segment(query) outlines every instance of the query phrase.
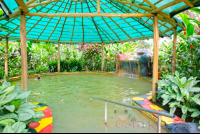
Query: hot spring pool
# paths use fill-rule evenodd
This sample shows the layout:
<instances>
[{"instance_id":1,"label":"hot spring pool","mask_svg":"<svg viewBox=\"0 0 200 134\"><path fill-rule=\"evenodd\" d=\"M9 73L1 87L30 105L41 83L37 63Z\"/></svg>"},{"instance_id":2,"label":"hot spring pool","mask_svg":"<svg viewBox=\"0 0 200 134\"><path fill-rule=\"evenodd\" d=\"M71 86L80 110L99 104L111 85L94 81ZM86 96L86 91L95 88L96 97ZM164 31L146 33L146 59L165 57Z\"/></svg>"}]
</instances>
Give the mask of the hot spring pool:
<instances>
[{"instance_id":1,"label":"hot spring pool","mask_svg":"<svg viewBox=\"0 0 200 134\"><path fill-rule=\"evenodd\" d=\"M104 123L105 115L105 102L103 101L93 99L90 103L90 96L106 99L114 101L131 105L131 100L133 97L145 94L151 91L152 85L150 82L138 79L124 77L104 75L57 75L55 76L45 76L40 79L42 80L34 80L34 78L29 78L28 83L28 90L31 90L32 92L28 100L30 102L39 102L47 104L51 108L53 115L53 132L59 132L57 133L68 132L80 132L85 133L96 132L101 133L110 132L115 133L119 132L124 133L157 132L156 127L157 125L149 118L140 112L140 111L110 103L107 103L108 111L108 122L106 127ZM126 123L119 120L117 114L130 115L130 119ZM162 132L168 132L163 127ZM17 81L17 85L20 86L20 81ZM128 114L124 113L125 108L128 112ZM134 121L131 121L131 118L134 118ZM115 115L114 110L117 110Z\"/></svg>"}]
</instances>

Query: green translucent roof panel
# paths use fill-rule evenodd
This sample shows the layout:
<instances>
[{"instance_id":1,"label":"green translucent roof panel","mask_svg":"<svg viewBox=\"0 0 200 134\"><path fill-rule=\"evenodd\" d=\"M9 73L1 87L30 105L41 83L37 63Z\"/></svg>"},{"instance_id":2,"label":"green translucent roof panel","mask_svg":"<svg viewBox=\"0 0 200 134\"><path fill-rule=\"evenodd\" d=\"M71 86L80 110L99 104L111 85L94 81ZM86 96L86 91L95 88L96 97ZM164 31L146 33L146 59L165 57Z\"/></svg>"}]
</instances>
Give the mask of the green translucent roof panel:
<instances>
[{"instance_id":1,"label":"green translucent roof panel","mask_svg":"<svg viewBox=\"0 0 200 134\"><path fill-rule=\"evenodd\" d=\"M99 43L103 42L108 43L123 42L131 40L133 41L141 39L146 39L153 38L153 17L138 17L140 18L132 17L127 18L123 17L58 17L42 17L30 16L26 15L26 26L27 40L39 41L44 42L48 41L49 42L74 43ZM101 0L100 3L101 8L100 13L148 13L155 9L171 3L176 0L147 0L156 7L152 7L147 3L142 0L118 1L120 0ZM29 13L97 13L97 5L96 0L84 0L83 2L72 0L60 0L60 1L38 6L33 8L29 8ZM8 28L16 33L4 32L6 31L0 32L0 39L7 37L11 38L9 40L20 40L20 14L16 17L12 18L8 21L4 20L0 20L1 26ZM169 36L174 33L174 22L178 22L177 30L181 32L183 25L181 21L173 18L173 22L168 18L163 18L169 21L159 20L159 29L160 37ZM184 2L180 2L163 9L161 12L167 15L171 15L171 17L179 12L189 8ZM13 5L8 2L13 0L4 0L8 7L13 10L17 8ZM199 0L188 0L195 6L199 6L200 4ZM37 4L37 0L36 2L31 4ZM44 0L41 2L45 2Z\"/></svg>"},{"instance_id":2,"label":"green translucent roof panel","mask_svg":"<svg viewBox=\"0 0 200 134\"><path fill-rule=\"evenodd\" d=\"M15 0L3 0L4 2L10 10L12 13L17 7L18 9L18 6Z\"/></svg>"}]
</instances>

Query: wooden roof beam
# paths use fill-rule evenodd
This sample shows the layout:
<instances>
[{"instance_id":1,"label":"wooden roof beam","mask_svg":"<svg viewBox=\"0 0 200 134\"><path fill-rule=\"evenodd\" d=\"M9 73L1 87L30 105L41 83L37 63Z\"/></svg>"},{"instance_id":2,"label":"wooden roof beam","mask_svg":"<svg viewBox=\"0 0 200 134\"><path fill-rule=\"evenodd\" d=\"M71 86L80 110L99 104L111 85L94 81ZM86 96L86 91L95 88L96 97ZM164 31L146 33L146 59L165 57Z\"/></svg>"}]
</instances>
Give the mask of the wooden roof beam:
<instances>
[{"instance_id":1,"label":"wooden roof beam","mask_svg":"<svg viewBox=\"0 0 200 134\"><path fill-rule=\"evenodd\" d=\"M173 14L175 12L176 12L183 9L187 7L189 5L186 5L177 9L170 13ZM189 3L194 4L200 1L198 0L196 0L194 1Z\"/></svg>"},{"instance_id":2,"label":"wooden roof beam","mask_svg":"<svg viewBox=\"0 0 200 134\"><path fill-rule=\"evenodd\" d=\"M172 18L170 18L170 15L166 13L162 12L158 12L157 15L158 13L158 19L160 19L162 21L166 21L171 24L171 25L175 27L177 23L177 27L178 26L182 28L184 28L184 25L176 22L176 20ZM126 2L118 0L111 0L114 1L118 2L122 4L126 4L140 8L150 13L153 9L154 10L155 9L142 5L142 6L137 3L134 3L127 1Z\"/></svg>"},{"instance_id":3,"label":"wooden roof beam","mask_svg":"<svg viewBox=\"0 0 200 134\"><path fill-rule=\"evenodd\" d=\"M35 2L36 1L38 0L30 0L26 2L26 5L29 5Z\"/></svg>"},{"instance_id":4,"label":"wooden roof beam","mask_svg":"<svg viewBox=\"0 0 200 134\"><path fill-rule=\"evenodd\" d=\"M184 1L186 5L190 6L192 8L195 6L190 2L187 0L186 0Z\"/></svg>"},{"instance_id":5,"label":"wooden roof beam","mask_svg":"<svg viewBox=\"0 0 200 134\"><path fill-rule=\"evenodd\" d=\"M27 7L30 8L31 8L43 5L50 4L51 3L61 1L59 0L55 0L47 1L47 0L40 3L37 3L31 4Z\"/></svg>"},{"instance_id":6,"label":"wooden roof beam","mask_svg":"<svg viewBox=\"0 0 200 134\"><path fill-rule=\"evenodd\" d=\"M13 13L9 15L9 19L15 17L20 14L21 10L21 7L18 7ZM37 0L30 0L25 3L26 6L36 1ZM5 19L5 18L6 17L0 19L0 20ZM18 4L19 4L19 3L18 2Z\"/></svg>"},{"instance_id":7,"label":"wooden roof beam","mask_svg":"<svg viewBox=\"0 0 200 134\"><path fill-rule=\"evenodd\" d=\"M156 6L149 1L148 0L144 0L144 2L145 2L151 6L151 7L156 8L158 8Z\"/></svg>"},{"instance_id":8,"label":"wooden roof beam","mask_svg":"<svg viewBox=\"0 0 200 134\"><path fill-rule=\"evenodd\" d=\"M121 13L123 14L117 13L25 13L25 15L32 16L48 17L150 17L154 16L153 14L149 13L127 13L125 14Z\"/></svg>"},{"instance_id":9,"label":"wooden roof beam","mask_svg":"<svg viewBox=\"0 0 200 134\"><path fill-rule=\"evenodd\" d=\"M128 4L139 8L144 10L148 12L150 12L155 9L147 6L141 5L135 2L133 3L129 1L125 1L115 0L111 0L113 1L120 2L118 3L124 4ZM157 13L165 17L170 19L170 15L166 13L162 12L159 12ZM174 21L175 23L175 20Z\"/></svg>"},{"instance_id":10,"label":"wooden roof beam","mask_svg":"<svg viewBox=\"0 0 200 134\"><path fill-rule=\"evenodd\" d=\"M185 1L186 0L175 0L171 2L169 2L169 3L162 6L151 11L151 13L158 13L167 8L177 4Z\"/></svg>"},{"instance_id":11,"label":"wooden roof beam","mask_svg":"<svg viewBox=\"0 0 200 134\"><path fill-rule=\"evenodd\" d=\"M15 0L18 5L19 3L20 8L26 13L29 12L28 8L24 1L22 0Z\"/></svg>"}]
</instances>

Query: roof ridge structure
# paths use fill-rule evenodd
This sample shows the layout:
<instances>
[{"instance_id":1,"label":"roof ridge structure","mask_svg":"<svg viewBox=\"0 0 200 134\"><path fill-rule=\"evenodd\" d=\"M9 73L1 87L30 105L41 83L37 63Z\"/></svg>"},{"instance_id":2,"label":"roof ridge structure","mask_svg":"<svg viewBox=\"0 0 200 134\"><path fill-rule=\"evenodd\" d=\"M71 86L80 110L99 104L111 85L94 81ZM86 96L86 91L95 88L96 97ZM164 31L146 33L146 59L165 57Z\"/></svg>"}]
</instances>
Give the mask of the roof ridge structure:
<instances>
[{"instance_id":1,"label":"roof ridge structure","mask_svg":"<svg viewBox=\"0 0 200 134\"><path fill-rule=\"evenodd\" d=\"M0 41L7 37L11 40L20 40L20 15L22 11L26 16L27 36L27 40L38 42L56 42L72 44L77 44L111 43L134 41L141 39L148 39L153 38L153 17L156 13L158 17L159 33L159 37L168 37L176 31L182 31L184 27L183 23L172 16L182 11L200 5L200 0L127 0L100 0L100 12L97 12L98 8L97 1L93 0L45 0L38 2L35 0L15 0L8 0L10 1L2 0L9 10L9 14L7 14L7 18L11 18L7 21L5 16L0 18L0 22L1 26L8 28L16 33L1 31L0 34ZM10 6L10 2L16 3ZM15 8L14 5L18 5Z\"/></svg>"}]
</instances>

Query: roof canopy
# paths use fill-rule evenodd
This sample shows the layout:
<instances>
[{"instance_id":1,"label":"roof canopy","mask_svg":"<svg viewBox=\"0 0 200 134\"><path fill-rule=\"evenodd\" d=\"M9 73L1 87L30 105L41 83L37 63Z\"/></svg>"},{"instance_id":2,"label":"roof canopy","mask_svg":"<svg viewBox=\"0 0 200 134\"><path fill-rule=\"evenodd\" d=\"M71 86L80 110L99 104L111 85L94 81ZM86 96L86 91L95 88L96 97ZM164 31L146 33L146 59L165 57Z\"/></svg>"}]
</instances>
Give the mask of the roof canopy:
<instances>
[{"instance_id":1,"label":"roof canopy","mask_svg":"<svg viewBox=\"0 0 200 134\"><path fill-rule=\"evenodd\" d=\"M73 44L74 43L113 43L117 42L134 41L140 39L146 39L153 38L153 17L156 13L159 20L158 24L160 37L170 36L177 27L177 31L181 31L184 27L183 23L172 17L176 14L192 7L200 5L200 0L100 0L100 9L97 3L98 0L51 0L53 1L45 0L3 0L3 3L8 6L10 14L6 16L10 19L5 21L5 17L1 18L0 25L14 31L15 33L6 32L4 31L0 32L0 39L7 37L11 40L20 40L20 15L22 9L26 17L26 26L27 40L30 40L44 42L56 42Z\"/></svg>"}]
</instances>

